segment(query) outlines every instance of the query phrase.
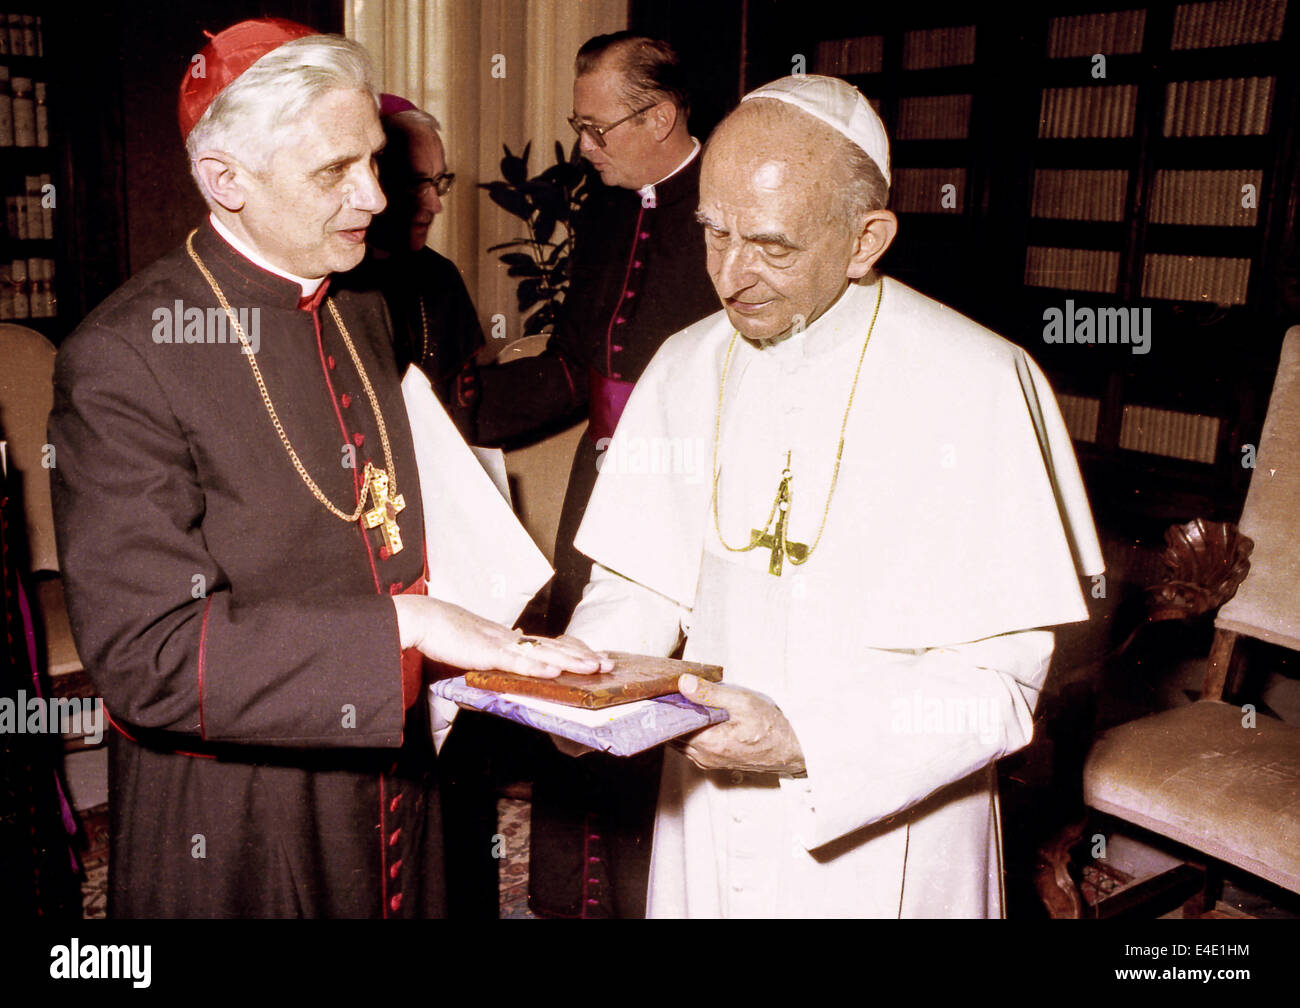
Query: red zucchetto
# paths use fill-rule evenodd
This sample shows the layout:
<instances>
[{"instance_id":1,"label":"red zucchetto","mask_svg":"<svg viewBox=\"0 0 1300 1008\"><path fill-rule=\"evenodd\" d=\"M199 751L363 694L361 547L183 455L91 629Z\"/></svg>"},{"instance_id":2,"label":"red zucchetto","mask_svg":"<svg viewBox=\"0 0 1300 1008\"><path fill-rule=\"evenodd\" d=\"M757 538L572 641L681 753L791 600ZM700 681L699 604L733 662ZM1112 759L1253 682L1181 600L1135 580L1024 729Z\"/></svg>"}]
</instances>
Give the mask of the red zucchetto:
<instances>
[{"instance_id":1,"label":"red zucchetto","mask_svg":"<svg viewBox=\"0 0 1300 1008\"><path fill-rule=\"evenodd\" d=\"M178 113L182 139L186 138L212 102L224 89L263 56L291 40L320 33L313 29L285 19L268 18L241 22L213 36L209 35L210 41L191 62L181 83Z\"/></svg>"}]
</instances>

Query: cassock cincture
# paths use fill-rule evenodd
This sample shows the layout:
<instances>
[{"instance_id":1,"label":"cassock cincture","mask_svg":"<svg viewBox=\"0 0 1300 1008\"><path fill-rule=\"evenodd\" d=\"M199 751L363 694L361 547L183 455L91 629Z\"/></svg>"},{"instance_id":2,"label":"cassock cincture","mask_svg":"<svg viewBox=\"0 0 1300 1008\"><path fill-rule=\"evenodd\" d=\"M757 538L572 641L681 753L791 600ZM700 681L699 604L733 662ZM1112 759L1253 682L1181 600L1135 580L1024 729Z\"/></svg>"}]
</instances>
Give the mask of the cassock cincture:
<instances>
[{"instance_id":1,"label":"cassock cincture","mask_svg":"<svg viewBox=\"0 0 1300 1008\"><path fill-rule=\"evenodd\" d=\"M779 577L782 573L784 556L789 556L793 563L800 564L806 560L809 552L806 544L788 541L786 534L787 523L791 502L791 490L792 472L790 468L790 454L788 451L786 466L783 470L774 505L773 513L768 522L769 528L775 520L775 528L769 533L767 529L752 529L749 549L759 548L770 548L769 573Z\"/></svg>"}]
</instances>

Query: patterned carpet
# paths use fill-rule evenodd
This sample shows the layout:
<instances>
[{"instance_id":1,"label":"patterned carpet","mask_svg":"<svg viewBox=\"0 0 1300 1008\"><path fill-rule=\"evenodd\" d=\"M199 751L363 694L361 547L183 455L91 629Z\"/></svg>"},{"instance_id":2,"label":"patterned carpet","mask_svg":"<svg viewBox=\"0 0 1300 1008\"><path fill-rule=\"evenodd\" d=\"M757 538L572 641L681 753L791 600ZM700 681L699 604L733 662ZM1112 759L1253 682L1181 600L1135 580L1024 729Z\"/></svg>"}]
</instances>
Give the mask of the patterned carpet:
<instances>
[{"instance_id":1,"label":"patterned carpet","mask_svg":"<svg viewBox=\"0 0 1300 1008\"><path fill-rule=\"evenodd\" d=\"M537 919L529 910L527 903L529 858L529 830L530 802L521 799L501 798L498 802L498 816L499 830L505 837L506 857L500 868L499 901L501 919Z\"/></svg>"}]
</instances>

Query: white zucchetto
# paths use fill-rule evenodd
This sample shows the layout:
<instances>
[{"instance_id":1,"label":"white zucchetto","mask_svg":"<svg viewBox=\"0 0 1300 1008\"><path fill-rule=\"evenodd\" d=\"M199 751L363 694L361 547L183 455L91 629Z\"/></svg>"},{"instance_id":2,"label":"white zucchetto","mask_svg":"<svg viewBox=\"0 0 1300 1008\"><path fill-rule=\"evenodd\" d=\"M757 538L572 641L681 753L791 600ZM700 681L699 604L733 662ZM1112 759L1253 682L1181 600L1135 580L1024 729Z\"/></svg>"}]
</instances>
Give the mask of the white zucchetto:
<instances>
[{"instance_id":1,"label":"white zucchetto","mask_svg":"<svg viewBox=\"0 0 1300 1008\"><path fill-rule=\"evenodd\" d=\"M742 102L757 98L767 98L786 102L823 121L862 149L875 163L880 170L886 183L890 183L889 144L883 123L862 93L842 79L819 75L792 75L766 84L744 96Z\"/></svg>"}]
</instances>

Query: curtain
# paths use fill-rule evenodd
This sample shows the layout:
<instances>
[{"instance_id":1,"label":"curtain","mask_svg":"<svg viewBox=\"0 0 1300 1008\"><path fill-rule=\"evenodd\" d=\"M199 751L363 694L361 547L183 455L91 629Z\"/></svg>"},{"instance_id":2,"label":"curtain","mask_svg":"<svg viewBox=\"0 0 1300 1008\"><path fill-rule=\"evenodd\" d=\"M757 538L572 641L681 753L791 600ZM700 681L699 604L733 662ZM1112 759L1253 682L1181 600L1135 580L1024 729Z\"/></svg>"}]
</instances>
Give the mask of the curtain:
<instances>
[{"instance_id":1,"label":"curtain","mask_svg":"<svg viewBox=\"0 0 1300 1008\"><path fill-rule=\"evenodd\" d=\"M516 306L514 281L487 247L522 234L521 223L491 202L477 184L498 178L503 143L517 154L531 140L530 175L552 163L557 139L567 151L575 138L566 121L572 106L573 59L582 43L593 35L619 30L627 26L627 0L351 0L345 7L345 33L365 46L375 60L381 90L399 94L440 119L448 168L457 178L431 231L430 244L457 264L475 301L492 354L523 333Z\"/></svg>"}]
</instances>

